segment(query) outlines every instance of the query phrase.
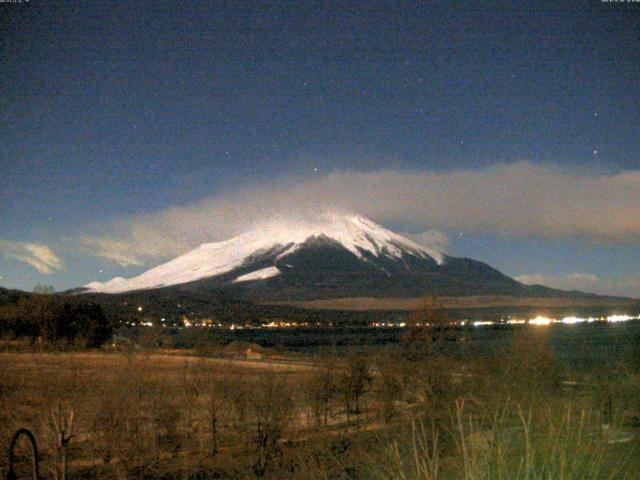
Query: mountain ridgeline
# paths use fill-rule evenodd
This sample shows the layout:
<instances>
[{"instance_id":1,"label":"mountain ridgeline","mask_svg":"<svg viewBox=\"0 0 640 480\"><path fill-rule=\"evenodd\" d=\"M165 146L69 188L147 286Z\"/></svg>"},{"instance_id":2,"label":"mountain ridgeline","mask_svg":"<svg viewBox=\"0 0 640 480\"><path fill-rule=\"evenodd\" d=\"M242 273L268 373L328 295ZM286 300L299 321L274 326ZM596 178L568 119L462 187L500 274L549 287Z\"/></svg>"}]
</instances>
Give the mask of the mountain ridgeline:
<instances>
[{"instance_id":1,"label":"mountain ridgeline","mask_svg":"<svg viewBox=\"0 0 640 480\"><path fill-rule=\"evenodd\" d=\"M449 257L440 265L432 259L406 256L399 259L383 256L377 257L365 252L358 258L335 241L323 236L307 240L303 247L283 257L274 252L253 257L249 262L227 273L167 288L186 291L224 291L232 297L255 301L271 301L304 300L367 296L380 297L415 297L428 295L451 296L497 294L508 295L520 295L531 294L532 288L521 284L485 264L467 259ZM263 271L274 266L278 269L277 275L252 280L234 281L257 271Z\"/></svg>"},{"instance_id":2,"label":"mountain ridgeline","mask_svg":"<svg viewBox=\"0 0 640 480\"><path fill-rule=\"evenodd\" d=\"M164 293L209 295L253 302L293 301L355 297L397 297L498 295L519 296L558 296L579 294L557 291L545 287L524 285L481 262L470 259L447 256L437 251L420 245L407 238L392 232L361 216L326 214L313 222L273 221L224 242L205 244L181 256L130 279L116 278L105 283L93 282L83 287L82 292L119 294L160 289Z\"/></svg>"}]
</instances>

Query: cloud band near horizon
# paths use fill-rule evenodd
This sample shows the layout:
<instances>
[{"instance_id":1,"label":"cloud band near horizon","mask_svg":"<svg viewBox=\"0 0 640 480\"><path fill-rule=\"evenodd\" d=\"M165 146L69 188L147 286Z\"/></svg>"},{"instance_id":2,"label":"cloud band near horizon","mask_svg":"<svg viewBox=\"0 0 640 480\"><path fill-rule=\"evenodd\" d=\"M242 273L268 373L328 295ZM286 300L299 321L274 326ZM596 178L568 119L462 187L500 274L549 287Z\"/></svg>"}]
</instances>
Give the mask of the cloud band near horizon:
<instances>
[{"instance_id":1,"label":"cloud band near horizon","mask_svg":"<svg viewBox=\"0 0 640 480\"><path fill-rule=\"evenodd\" d=\"M278 215L307 217L329 209L357 212L385 225L410 233L431 232L423 238L436 238L441 246L447 242L432 231L491 234L519 237L557 238L572 237L601 242L639 242L640 236L640 170L630 170L613 174L586 172L575 173L552 165L543 166L521 162L512 164L500 164L478 170L457 170L446 172L385 170L370 172L338 171L322 176L307 178L282 177L265 184L231 189L189 205L174 207L154 213L120 218L106 225L105 232L82 236L81 243L86 252L115 262L123 266L142 265L151 259L175 256L203 243L226 240L266 219Z\"/></svg>"},{"instance_id":2,"label":"cloud band near horizon","mask_svg":"<svg viewBox=\"0 0 640 480\"><path fill-rule=\"evenodd\" d=\"M64 271L64 265L61 259L55 254L51 248L45 245L38 243L18 242L0 239L0 254L6 258L10 258L25 263L36 269L39 273L47 275L51 274L55 271Z\"/></svg>"}]
</instances>

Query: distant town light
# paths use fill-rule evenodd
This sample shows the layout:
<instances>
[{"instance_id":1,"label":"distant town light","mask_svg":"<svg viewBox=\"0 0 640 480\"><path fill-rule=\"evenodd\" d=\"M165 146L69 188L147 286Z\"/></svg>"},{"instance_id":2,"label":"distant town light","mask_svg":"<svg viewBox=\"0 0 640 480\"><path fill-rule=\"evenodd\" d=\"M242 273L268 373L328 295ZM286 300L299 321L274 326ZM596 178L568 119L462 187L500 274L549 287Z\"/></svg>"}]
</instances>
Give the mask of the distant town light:
<instances>
[{"instance_id":1,"label":"distant town light","mask_svg":"<svg viewBox=\"0 0 640 480\"><path fill-rule=\"evenodd\" d=\"M480 326L493 325L497 322L491 321L475 321L474 323L473 321L473 326Z\"/></svg>"},{"instance_id":2,"label":"distant town light","mask_svg":"<svg viewBox=\"0 0 640 480\"><path fill-rule=\"evenodd\" d=\"M583 318L572 316L568 316L570 317L565 317L560 321L564 324L573 324L585 322L586 320L587 319Z\"/></svg>"},{"instance_id":3,"label":"distant town light","mask_svg":"<svg viewBox=\"0 0 640 480\"><path fill-rule=\"evenodd\" d=\"M549 325L554 322L554 319L547 317L542 316L538 316L534 318L529 320L529 324L534 325L546 326Z\"/></svg>"}]
</instances>

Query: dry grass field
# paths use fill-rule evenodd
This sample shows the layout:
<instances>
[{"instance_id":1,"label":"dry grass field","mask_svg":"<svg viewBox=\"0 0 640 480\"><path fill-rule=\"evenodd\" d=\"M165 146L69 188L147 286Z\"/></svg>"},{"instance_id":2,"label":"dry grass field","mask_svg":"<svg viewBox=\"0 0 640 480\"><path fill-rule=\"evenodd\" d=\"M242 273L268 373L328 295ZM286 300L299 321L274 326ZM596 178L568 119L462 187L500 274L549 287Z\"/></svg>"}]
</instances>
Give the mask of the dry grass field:
<instances>
[{"instance_id":1,"label":"dry grass field","mask_svg":"<svg viewBox=\"0 0 640 480\"><path fill-rule=\"evenodd\" d=\"M438 307L447 309L464 308L531 307L549 308L566 307L595 307L636 305L639 301L631 299L597 297L593 298L587 297L582 298L574 297L553 298L541 297L522 297L492 295L486 296L438 297ZM410 298L397 298L351 297L332 299L291 302L269 302L273 304L286 304L304 308L315 309L362 311L383 310L387 311L394 310L414 311L433 301L424 297Z\"/></svg>"},{"instance_id":2,"label":"dry grass field","mask_svg":"<svg viewBox=\"0 0 640 480\"><path fill-rule=\"evenodd\" d=\"M445 358L437 353L437 342L431 337L409 339L397 349L381 349L307 361L278 359L210 358L179 350L157 350L122 352L7 352L0 354L0 435L4 443L19 426L33 430L41 448L42 478L156 478L223 479L259 478L326 479L330 478L431 479L636 479L640 470L640 377L635 360L622 359L594 371L567 371L554 357L541 334L526 330L506 350L486 359ZM21 444L17 464L22 479L29 475L29 451ZM6 457L1 456L0 471L6 472Z\"/></svg>"},{"instance_id":3,"label":"dry grass field","mask_svg":"<svg viewBox=\"0 0 640 480\"><path fill-rule=\"evenodd\" d=\"M0 431L3 439L8 439L11 432L20 427L27 427L34 432L45 450L52 450L55 436L48 428L57 415L74 415L73 439L69 465L71 470L103 463L115 465L127 461L130 452L141 460L154 449L161 457L179 446L185 452L210 449L205 443L211 443L211 419L215 409L234 394L239 397L251 395L249 385L258 382L266 376L287 383L299 381L299 377L312 368L307 364L301 364L253 360L200 358L185 354L68 352L64 353L0 353Z\"/></svg>"}]
</instances>

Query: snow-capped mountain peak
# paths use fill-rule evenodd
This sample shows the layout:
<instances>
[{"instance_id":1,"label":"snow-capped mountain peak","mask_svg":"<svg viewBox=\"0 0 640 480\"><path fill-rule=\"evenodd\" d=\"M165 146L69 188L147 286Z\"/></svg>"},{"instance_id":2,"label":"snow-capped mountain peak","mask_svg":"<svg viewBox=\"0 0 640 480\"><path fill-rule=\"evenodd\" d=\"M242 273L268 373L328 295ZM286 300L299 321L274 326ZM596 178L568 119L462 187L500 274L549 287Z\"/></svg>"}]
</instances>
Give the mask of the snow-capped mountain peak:
<instances>
[{"instance_id":1,"label":"snow-capped mountain peak","mask_svg":"<svg viewBox=\"0 0 640 480\"><path fill-rule=\"evenodd\" d=\"M203 244L193 250L130 279L118 277L104 283L92 282L83 287L89 292L116 293L136 290L157 288L181 284L224 274L251 264L251 260L270 253L276 259L280 259L299 250L310 239L326 238L338 244L360 259L366 256L383 257L400 260L408 256L424 259L432 259L440 265L444 259L442 253L422 246L377 224L363 216L332 213L326 213L313 220L276 219L259 224L245 233L226 241ZM243 282L274 277L282 273L274 266L263 266L235 278L232 282Z\"/></svg>"}]
</instances>

